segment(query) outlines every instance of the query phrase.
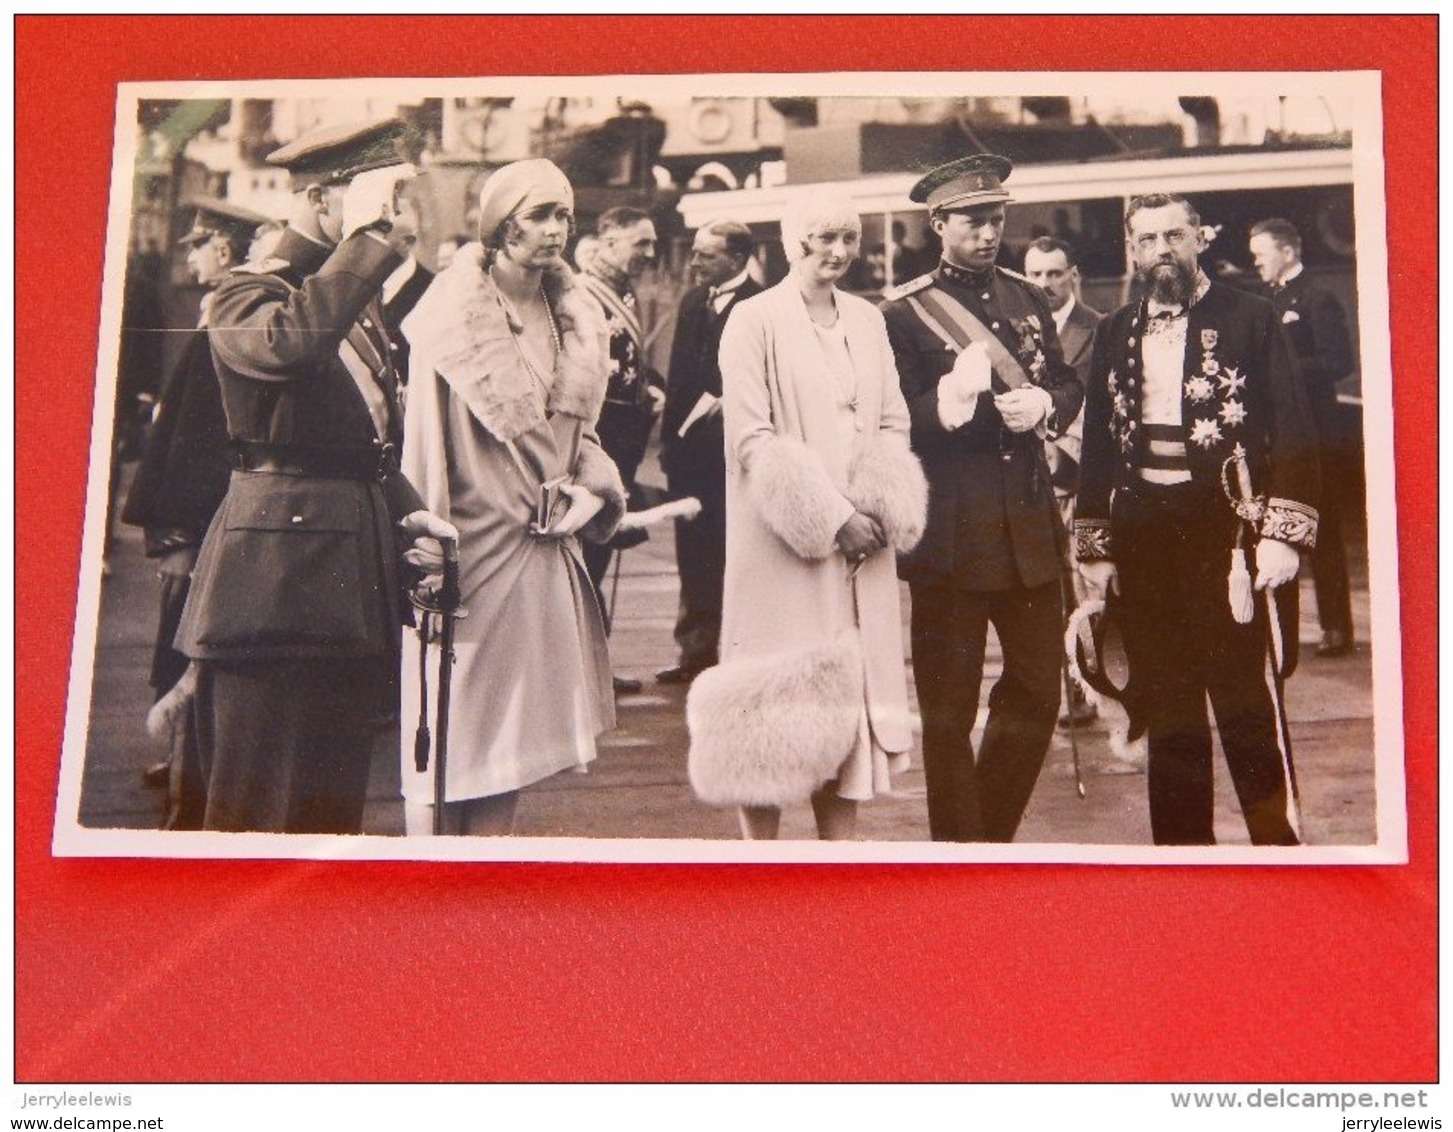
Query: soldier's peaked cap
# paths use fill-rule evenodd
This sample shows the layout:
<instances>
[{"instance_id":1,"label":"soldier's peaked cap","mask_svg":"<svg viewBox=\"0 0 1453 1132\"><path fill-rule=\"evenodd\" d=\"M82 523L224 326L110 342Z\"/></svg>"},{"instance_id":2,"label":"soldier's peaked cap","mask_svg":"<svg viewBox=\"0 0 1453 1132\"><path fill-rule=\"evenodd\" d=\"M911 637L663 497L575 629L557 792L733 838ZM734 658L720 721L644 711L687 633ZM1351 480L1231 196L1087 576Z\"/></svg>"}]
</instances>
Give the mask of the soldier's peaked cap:
<instances>
[{"instance_id":1,"label":"soldier's peaked cap","mask_svg":"<svg viewBox=\"0 0 1453 1132\"><path fill-rule=\"evenodd\" d=\"M396 117L382 121L324 126L308 132L270 154L266 159L267 164L286 169L291 173L295 190L313 183L326 184L344 183L360 173L403 163L406 159L399 143L408 131L406 123Z\"/></svg>"},{"instance_id":2,"label":"soldier's peaked cap","mask_svg":"<svg viewBox=\"0 0 1453 1132\"><path fill-rule=\"evenodd\" d=\"M271 221L268 217L231 202L214 197L198 196L186 201L186 206L195 211L192 227L178 242L182 244L196 244L220 235L232 238L250 238L258 227Z\"/></svg>"},{"instance_id":3,"label":"soldier's peaked cap","mask_svg":"<svg viewBox=\"0 0 1453 1132\"><path fill-rule=\"evenodd\" d=\"M1011 202L1012 198L1003 187L1013 168L1011 160L999 155L982 153L955 160L933 169L918 181L909 192L910 200L928 205L931 211L966 209L982 204Z\"/></svg>"}]
</instances>

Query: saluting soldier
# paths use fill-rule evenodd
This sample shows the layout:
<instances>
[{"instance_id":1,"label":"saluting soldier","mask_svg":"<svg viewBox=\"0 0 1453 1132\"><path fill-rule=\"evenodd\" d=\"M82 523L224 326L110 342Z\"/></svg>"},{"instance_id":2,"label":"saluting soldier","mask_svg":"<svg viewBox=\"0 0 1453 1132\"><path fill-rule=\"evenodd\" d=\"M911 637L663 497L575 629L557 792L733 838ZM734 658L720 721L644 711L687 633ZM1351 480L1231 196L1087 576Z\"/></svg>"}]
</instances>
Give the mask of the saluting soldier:
<instances>
[{"instance_id":1,"label":"saluting soldier","mask_svg":"<svg viewBox=\"0 0 1453 1132\"><path fill-rule=\"evenodd\" d=\"M924 726L924 759L931 837L943 841L1012 841L1034 786L1055 726L1059 706L1062 556L1066 539L1044 455L1044 440L1072 424L1083 401L1083 386L1062 355L1055 322L1043 292L1022 276L996 266L1010 197L1003 184L1013 165L1000 155L979 154L934 169L913 187L911 200L928 205L931 225L944 245L939 268L892 292L883 310L912 424L911 439L930 484L927 530L918 548L901 566L912 590L912 662ZM1004 652L1004 670L989 696L989 716L976 760L971 735L976 721L987 631L992 622Z\"/></svg>"},{"instance_id":2,"label":"saluting soldier","mask_svg":"<svg viewBox=\"0 0 1453 1132\"><path fill-rule=\"evenodd\" d=\"M176 645L198 663L196 712L207 795L204 829L355 834L360 831L370 759L370 726L395 707L393 679L404 607L400 557L413 538L412 561L438 566L438 545L425 536L453 537L453 528L423 510L418 494L398 470L396 448L401 434L396 381L379 309L380 286L402 260L413 232L397 206L397 190L414 172L399 156L402 121L316 129L273 153L267 161L292 173L295 208L271 258L234 272L216 291L209 335L236 463L228 491L203 544Z\"/></svg>"},{"instance_id":3,"label":"saluting soldier","mask_svg":"<svg viewBox=\"0 0 1453 1132\"><path fill-rule=\"evenodd\" d=\"M231 469L225 417L207 335L213 289L246 259L255 231L269 218L231 202L207 196L192 200L193 224L178 243L188 247L187 266L204 289L196 329L188 334L181 355L161 387L147 443L122 513L123 522L144 528L146 556L156 559L162 584L158 627L150 678L157 699L177 685L189 663L173 646L198 549L227 488ZM181 712L167 760L147 770L147 779L168 785L168 807L163 828L200 829L204 801L191 712Z\"/></svg>"},{"instance_id":4,"label":"saluting soldier","mask_svg":"<svg viewBox=\"0 0 1453 1132\"><path fill-rule=\"evenodd\" d=\"M1199 215L1185 196L1156 194L1130 198L1126 218L1128 250L1146 294L1107 317L1098 328L1086 406L1075 538L1082 572L1094 592L1117 589L1134 706L1147 723L1149 810L1156 844L1214 843L1212 749L1206 704L1209 700L1248 831L1254 844L1289 845L1299 843L1291 756L1276 664L1287 668L1273 648L1282 622L1255 593L1295 582L1300 549L1312 549L1317 537L1318 443L1300 373L1274 307L1267 300L1209 280L1197 263L1206 243Z\"/></svg>"}]
</instances>

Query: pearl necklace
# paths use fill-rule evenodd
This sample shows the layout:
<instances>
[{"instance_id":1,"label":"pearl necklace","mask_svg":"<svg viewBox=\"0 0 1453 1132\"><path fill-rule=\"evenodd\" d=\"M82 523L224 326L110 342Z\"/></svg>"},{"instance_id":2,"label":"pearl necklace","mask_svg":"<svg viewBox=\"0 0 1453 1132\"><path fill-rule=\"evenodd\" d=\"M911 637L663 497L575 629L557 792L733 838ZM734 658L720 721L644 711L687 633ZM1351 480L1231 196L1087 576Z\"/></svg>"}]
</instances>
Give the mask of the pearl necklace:
<instances>
[{"instance_id":1,"label":"pearl necklace","mask_svg":"<svg viewBox=\"0 0 1453 1132\"><path fill-rule=\"evenodd\" d=\"M538 371L523 340L523 325L516 326L515 311L495 277L492 265L487 270L498 297L505 309L506 322L516 343L517 352L526 369L547 396L553 383ZM563 338L553 310L548 300L542 277L539 288L539 295L546 314L546 318L557 359L563 352Z\"/></svg>"}]
</instances>

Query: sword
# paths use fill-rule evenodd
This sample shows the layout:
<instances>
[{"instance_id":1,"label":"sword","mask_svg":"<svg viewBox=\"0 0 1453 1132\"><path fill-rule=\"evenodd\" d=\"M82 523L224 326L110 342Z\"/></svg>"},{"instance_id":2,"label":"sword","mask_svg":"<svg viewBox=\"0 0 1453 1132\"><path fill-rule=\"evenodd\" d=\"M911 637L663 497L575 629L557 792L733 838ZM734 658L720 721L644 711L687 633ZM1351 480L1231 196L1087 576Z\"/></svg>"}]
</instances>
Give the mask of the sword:
<instances>
[{"instance_id":1,"label":"sword","mask_svg":"<svg viewBox=\"0 0 1453 1132\"><path fill-rule=\"evenodd\" d=\"M1285 706L1285 681L1291 674L1297 662L1297 594L1294 581L1286 597L1269 587L1259 591L1266 627L1267 645L1272 678L1272 696L1278 744L1289 789L1291 825L1300 839L1302 826L1300 800ZM1252 620L1258 591L1252 590L1250 575L1246 568L1246 541L1248 532L1254 537L1266 508L1265 498L1254 494L1244 448L1239 444L1222 465L1222 484L1225 495L1239 518L1228 586L1232 613L1237 623L1246 624ZM1287 642L1287 621L1292 631L1291 644Z\"/></svg>"},{"instance_id":2,"label":"sword","mask_svg":"<svg viewBox=\"0 0 1453 1132\"><path fill-rule=\"evenodd\" d=\"M421 773L428 770L431 742L427 719L427 662L430 618L439 617L439 683L435 720L436 740L432 743L434 754L434 786L433 835L438 836L444 834L444 816L450 695L454 650L455 622L466 613L461 607L458 545L455 539L440 539L443 557L443 580L437 595L426 598L412 593L409 600L424 614L420 628L420 716L415 738L415 769Z\"/></svg>"}]
</instances>

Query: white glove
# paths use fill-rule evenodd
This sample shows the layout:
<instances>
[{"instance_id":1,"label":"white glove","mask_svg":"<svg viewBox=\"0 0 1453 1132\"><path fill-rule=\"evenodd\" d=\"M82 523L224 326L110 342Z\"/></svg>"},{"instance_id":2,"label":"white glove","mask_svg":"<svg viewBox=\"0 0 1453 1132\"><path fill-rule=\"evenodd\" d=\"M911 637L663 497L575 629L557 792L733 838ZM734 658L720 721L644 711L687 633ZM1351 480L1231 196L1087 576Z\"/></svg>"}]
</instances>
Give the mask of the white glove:
<instances>
[{"instance_id":1,"label":"white glove","mask_svg":"<svg viewBox=\"0 0 1453 1132\"><path fill-rule=\"evenodd\" d=\"M387 222L391 227L400 222L397 198L399 187L415 178L418 173L413 165L404 163L360 173L353 178L344 192L342 234L345 239L361 229L382 221Z\"/></svg>"},{"instance_id":2,"label":"white glove","mask_svg":"<svg viewBox=\"0 0 1453 1132\"><path fill-rule=\"evenodd\" d=\"M1300 565L1300 556L1297 550L1287 543L1268 538L1261 538L1256 546L1256 589L1276 588L1295 579Z\"/></svg>"},{"instance_id":3,"label":"white glove","mask_svg":"<svg viewBox=\"0 0 1453 1132\"><path fill-rule=\"evenodd\" d=\"M959 353L952 369L938 381L938 411L941 423L948 429L955 429L972 419L977 405L977 397L991 388L992 367L986 346L980 343L972 343Z\"/></svg>"},{"instance_id":4,"label":"white glove","mask_svg":"<svg viewBox=\"0 0 1453 1132\"><path fill-rule=\"evenodd\" d=\"M995 397L995 405L1009 430L1016 433L1023 433L1037 428L1046 421L1054 403L1047 391L1033 386L1025 385Z\"/></svg>"},{"instance_id":5,"label":"white glove","mask_svg":"<svg viewBox=\"0 0 1453 1132\"><path fill-rule=\"evenodd\" d=\"M1099 600L1104 600L1112 590L1117 596L1120 592L1117 567L1113 561L1104 559L1079 562L1078 569L1091 596Z\"/></svg>"}]
</instances>

